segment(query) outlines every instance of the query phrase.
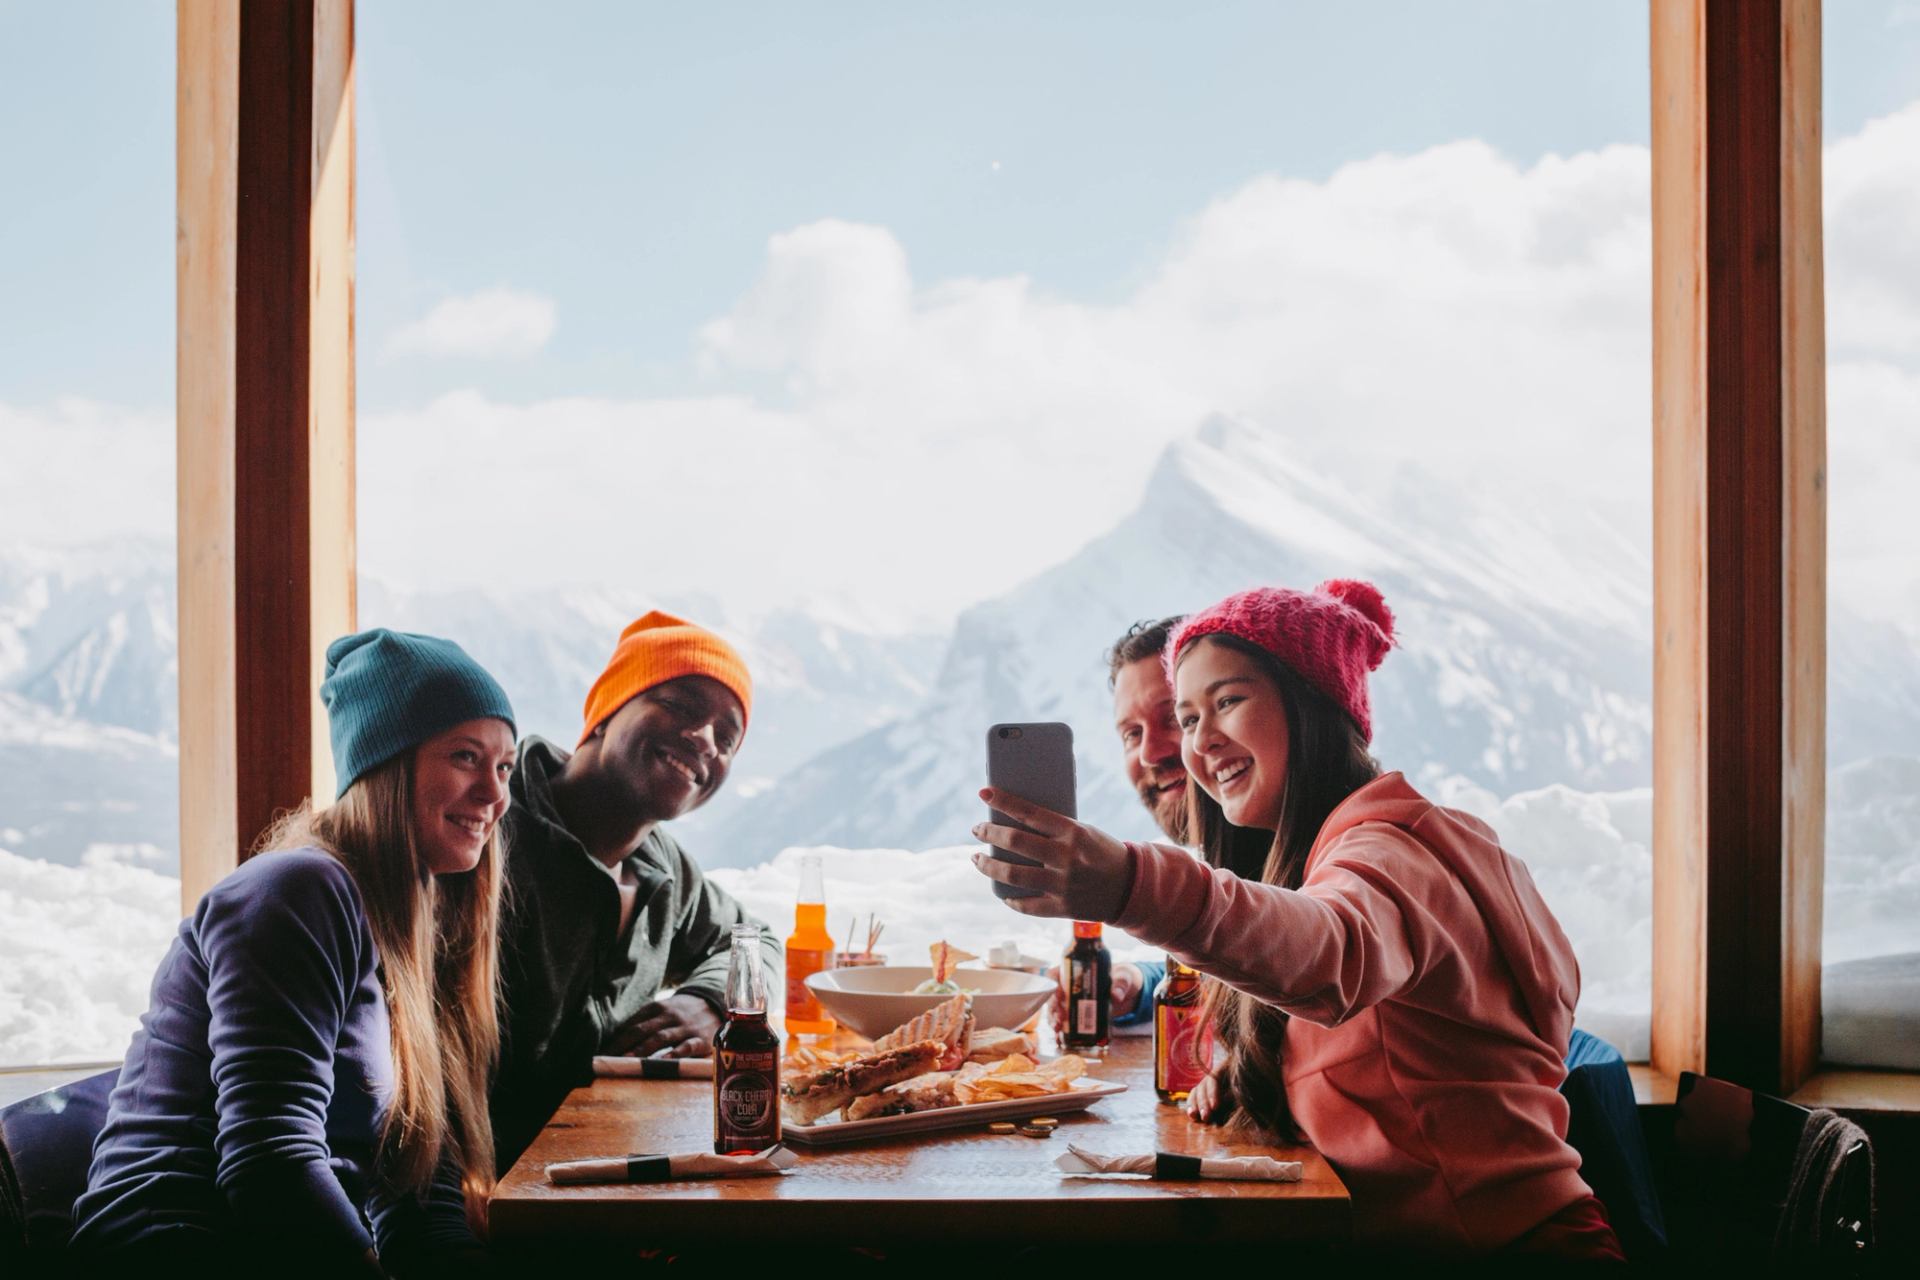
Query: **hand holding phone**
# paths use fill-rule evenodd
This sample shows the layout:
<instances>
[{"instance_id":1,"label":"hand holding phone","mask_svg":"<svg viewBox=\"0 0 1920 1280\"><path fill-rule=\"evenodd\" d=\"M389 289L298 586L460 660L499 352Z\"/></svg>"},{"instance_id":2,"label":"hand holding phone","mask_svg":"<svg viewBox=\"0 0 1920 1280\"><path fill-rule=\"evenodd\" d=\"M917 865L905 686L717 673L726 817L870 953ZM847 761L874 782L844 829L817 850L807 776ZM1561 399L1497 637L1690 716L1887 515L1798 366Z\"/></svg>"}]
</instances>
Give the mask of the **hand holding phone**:
<instances>
[{"instance_id":1,"label":"hand holding phone","mask_svg":"<svg viewBox=\"0 0 1920 1280\"><path fill-rule=\"evenodd\" d=\"M1137 873L1134 848L1096 828L1036 806L1011 794L988 789L981 794L1015 826L982 822L975 827L973 835L995 847L993 854L975 853L974 866L995 883L995 891L1022 914L1106 923L1117 921L1126 909ZM1137 856L1154 856L1151 848Z\"/></svg>"},{"instance_id":2,"label":"hand holding phone","mask_svg":"<svg viewBox=\"0 0 1920 1280\"><path fill-rule=\"evenodd\" d=\"M1070 726L1060 722L996 724L989 729L986 738L988 783L993 789L1005 791L1071 819L1077 815L1072 733ZM992 850L993 858L1025 865L1038 865L1031 860L995 846ZM994 882L994 893L1004 899L1029 897L1033 894ZM996 808L990 810L992 823L1032 831Z\"/></svg>"}]
</instances>

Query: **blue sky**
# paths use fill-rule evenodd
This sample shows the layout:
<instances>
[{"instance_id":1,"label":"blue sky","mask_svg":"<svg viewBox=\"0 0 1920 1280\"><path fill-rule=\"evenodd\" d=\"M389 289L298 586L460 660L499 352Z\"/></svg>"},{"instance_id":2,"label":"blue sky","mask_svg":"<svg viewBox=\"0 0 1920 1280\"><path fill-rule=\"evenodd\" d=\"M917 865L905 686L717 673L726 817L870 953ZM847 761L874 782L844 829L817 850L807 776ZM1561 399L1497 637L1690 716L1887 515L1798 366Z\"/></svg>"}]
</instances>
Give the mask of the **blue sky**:
<instances>
[{"instance_id":1,"label":"blue sky","mask_svg":"<svg viewBox=\"0 0 1920 1280\"><path fill-rule=\"evenodd\" d=\"M752 284L769 234L827 216L889 226L908 249L916 279L1025 274L1050 293L1094 302L1118 297L1147 273L1184 217L1256 173L1319 177L1346 160L1477 136L1518 161L1647 138L1645 5L1635 2L1073 4L561 5L364 0L359 9L361 405L407 404L460 384L513 400L563 394L652 394L686 386L691 334ZM0 169L19 183L1 214L0 400L20 406L68 394L161 410L172 400L172 4L163 0L100 0L83 6L0 0ZM1843 132L1920 94L1920 12L1913 4L1839 0L1827 6L1829 129ZM393 333L445 296L493 286L531 290L556 301L559 323L539 359L475 363L410 360L386 352Z\"/></svg>"}]
</instances>

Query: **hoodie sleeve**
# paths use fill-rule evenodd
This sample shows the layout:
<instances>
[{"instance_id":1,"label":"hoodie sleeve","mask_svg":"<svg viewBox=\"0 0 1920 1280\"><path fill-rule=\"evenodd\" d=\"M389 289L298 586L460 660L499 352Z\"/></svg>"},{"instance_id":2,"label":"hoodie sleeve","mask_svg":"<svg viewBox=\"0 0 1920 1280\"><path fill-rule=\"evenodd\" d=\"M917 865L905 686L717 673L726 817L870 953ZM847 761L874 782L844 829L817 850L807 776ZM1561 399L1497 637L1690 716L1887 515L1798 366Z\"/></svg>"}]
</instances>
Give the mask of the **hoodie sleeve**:
<instances>
[{"instance_id":1,"label":"hoodie sleeve","mask_svg":"<svg viewBox=\"0 0 1920 1280\"><path fill-rule=\"evenodd\" d=\"M765 974L770 993L782 980L784 950L770 927L750 915L730 894L705 877L693 859L676 842L671 842L676 888L681 897L667 961L666 980L676 985L678 993L699 996L724 1015L725 989L731 943L731 928L736 924L753 924L760 930Z\"/></svg>"},{"instance_id":2,"label":"hoodie sleeve","mask_svg":"<svg viewBox=\"0 0 1920 1280\"><path fill-rule=\"evenodd\" d=\"M325 1122L334 1087L335 1050L362 967L372 964L371 943L348 871L330 856L285 854L248 882L248 891L213 892L204 900L195 926L208 969L207 996L219 1185L237 1221L295 1247L362 1257L374 1242L332 1168Z\"/></svg>"},{"instance_id":3,"label":"hoodie sleeve","mask_svg":"<svg viewBox=\"0 0 1920 1280\"><path fill-rule=\"evenodd\" d=\"M486 1269L490 1256L470 1225L460 1170L448 1152L441 1160L425 1193L402 1191L378 1182L370 1193L368 1206L382 1266L389 1275L404 1280L419 1276L493 1274Z\"/></svg>"},{"instance_id":4,"label":"hoodie sleeve","mask_svg":"<svg viewBox=\"0 0 1920 1280\"><path fill-rule=\"evenodd\" d=\"M1316 1024L1332 1026L1409 989L1423 975L1437 949L1444 946L1459 908L1460 888L1418 840L1387 824L1366 824L1349 830L1321 853L1299 891L1244 880L1229 871L1212 869L1181 849L1134 844L1135 884L1117 925L1142 942L1166 947L1188 964L1260 1000Z\"/></svg>"}]
</instances>

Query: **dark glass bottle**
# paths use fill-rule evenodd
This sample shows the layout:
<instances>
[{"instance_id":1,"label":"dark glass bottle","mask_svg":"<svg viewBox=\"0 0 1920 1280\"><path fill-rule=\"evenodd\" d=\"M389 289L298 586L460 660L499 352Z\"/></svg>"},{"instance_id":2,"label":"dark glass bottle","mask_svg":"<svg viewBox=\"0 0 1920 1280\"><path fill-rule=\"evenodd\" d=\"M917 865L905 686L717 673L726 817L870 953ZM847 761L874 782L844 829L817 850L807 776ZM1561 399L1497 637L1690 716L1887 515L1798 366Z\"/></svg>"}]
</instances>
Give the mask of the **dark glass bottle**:
<instances>
[{"instance_id":1,"label":"dark glass bottle","mask_svg":"<svg viewBox=\"0 0 1920 1280\"><path fill-rule=\"evenodd\" d=\"M1213 1049L1211 1026L1202 1003L1199 973L1168 955L1165 975L1153 994L1156 1094L1163 1103L1183 1102L1211 1069Z\"/></svg>"},{"instance_id":2,"label":"dark glass bottle","mask_svg":"<svg viewBox=\"0 0 1920 1280\"><path fill-rule=\"evenodd\" d=\"M778 1090L781 1040L769 1027L765 983L760 960L761 934L757 925L735 925L732 930L732 944L726 990L727 1015L715 1038L714 1105L714 1150L720 1154L752 1153L780 1144L782 1134Z\"/></svg>"},{"instance_id":3,"label":"dark glass bottle","mask_svg":"<svg viewBox=\"0 0 1920 1280\"><path fill-rule=\"evenodd\" d=\"M1067 1014L1063 1043L1068 1049L1092 1049L1107 1046L1110 1038L1111 955L1101 938L1101 923L1076 921L1073 925L1075 943L1065 952L1063 971L1066 984Z\"/></svg>"}]
</instances>

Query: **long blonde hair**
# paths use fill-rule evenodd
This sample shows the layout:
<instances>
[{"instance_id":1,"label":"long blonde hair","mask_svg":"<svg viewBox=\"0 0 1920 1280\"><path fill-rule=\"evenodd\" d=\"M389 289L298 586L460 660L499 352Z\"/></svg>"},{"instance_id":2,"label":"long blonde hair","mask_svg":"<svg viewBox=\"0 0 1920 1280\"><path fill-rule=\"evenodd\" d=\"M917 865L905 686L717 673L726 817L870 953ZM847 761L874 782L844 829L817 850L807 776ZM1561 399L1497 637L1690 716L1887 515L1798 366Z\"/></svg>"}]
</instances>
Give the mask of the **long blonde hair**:
<instances>
[{"instance_id":1,"label":"long blonde hair","mask_svg":"<svg viewBox=\"0 0 1920 1280\"><path fill-rule=\"evenodd\" d=\"M335 856L354 877L380 957L389 1013L396 1088L380 1134L380 1173L394 1188L424 1192L444 1154L461 1170L470 1216L479 1223L496 1174L487 1094L499 1047L497 940L503 877L499 829L490 835L473 872L438 877L428 870L417 849L412 822L413 752L406 752L361 776L335 804L316 812L309 802L278 820L256 845L256 851L313 845Z\"/></svg>"}]
</instances>

